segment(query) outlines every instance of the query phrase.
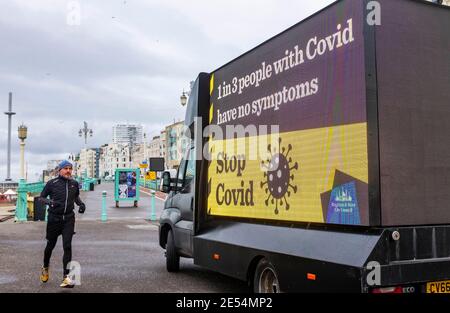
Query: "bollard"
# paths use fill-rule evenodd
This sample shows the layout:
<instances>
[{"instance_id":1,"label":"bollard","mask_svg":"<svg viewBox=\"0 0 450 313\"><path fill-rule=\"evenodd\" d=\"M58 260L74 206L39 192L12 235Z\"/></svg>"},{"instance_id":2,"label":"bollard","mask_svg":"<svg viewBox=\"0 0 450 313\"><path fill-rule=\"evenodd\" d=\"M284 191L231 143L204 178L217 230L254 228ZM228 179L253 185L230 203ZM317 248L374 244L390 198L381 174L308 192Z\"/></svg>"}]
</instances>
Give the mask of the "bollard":
<instances>
[{"instance_id":1,"label":"bollard","mask_svg":"<svg viewBox=\"0 0 450 313\"><path fill-rule=\"evenodd\" d=\"M155 191L153 190L151 190L151 218L149 218L153 221L157 220L156 219L155 206Z\"/></svg>"},{"instance_id":2,"label":"bollard","mask_svg":"<svg viewBox=\"0 0 450 313\"><path fill-rule=\"evenodd\" d=\"M106 197L107 193L108 192L104 191L102 193L102 209L101 220L102 222L106 222L107 220L107 214L106 201Z\"/></svg>"}]
</instances>

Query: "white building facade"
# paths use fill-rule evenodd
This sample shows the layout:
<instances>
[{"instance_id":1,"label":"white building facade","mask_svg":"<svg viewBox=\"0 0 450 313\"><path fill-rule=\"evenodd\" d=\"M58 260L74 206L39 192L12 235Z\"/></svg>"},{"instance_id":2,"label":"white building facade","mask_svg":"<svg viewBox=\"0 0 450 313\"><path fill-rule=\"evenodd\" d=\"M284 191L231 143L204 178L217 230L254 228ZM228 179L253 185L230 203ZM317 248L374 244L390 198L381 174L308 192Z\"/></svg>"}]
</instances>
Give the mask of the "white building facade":
<instances>
[{"instance_id":1,"label":"white building facade","mask_svg":"<svg viewBox=\"0 0 450 313\"><path fill-rule=\"evenodd\" d=\"M174 169L178 168L181 160L184 156L186 149L186 139L183 135L185 127L183 121L182 121L166 126L165 133L166 137L165 150L165 164L168 169Z\"/></svg>"},{"instance_id":2,"label":"white building facade","mask_svg":"<svg viewBox=\"0 0 450 313\"><path fill-rule=\"evenodd\" d=\"M113 127L113 144L132 144L130 145L139 144L143 143L143 125L127 124L119 124Z\"/></svg>"},{"instance_id":3,"label":"white building facade","mask_svg":"<svg viewBox=\"0 0 450 313\"><path fill-rule=\"evenodd\" d=\"M112 143L101 147L99 173L101 178L108 176L113 176L117 168L128 168L132 167L130 159L130 149L128 144L116 144Z\"/></svg>"},{"instance_id":4,"label":"white building facade","mask_svg":"<svg viewBox=\"0 0 450 313\"><path fill-rule=\"evenodd\" d=\"M132 150L132 157L131 155L132 163L132 167L135 168L139 168L140 164L142 164L146 161L147 163L150 156L150 144L148 143L144 143L139 145L135 145Z\"/></svg>"},{"instance_id":5,"label":"white building facade","mask_svg":"<svg viewBox=\"0 0 450 313\"><path fill-rule=\"evenodd\" d=\"M62 161L63 160L51 160L47 162L47 166L46 170L49 171L55 170Z\"/></svg>"},{"instance_id":6,"label":"white building facade","mask_svg":"<svg viewBox=\"0 0 450 313\"><path fill-rule=\"evenodd\" d=\"M87 176L92 178L97 176L98 160L97 155L97 151L94 149L82 149L80 153L79 159L76 165L77 165L77 172L76 170L77 175L82 176L85 172Z\"/></svg>"},{"instance_id":7,"label":"white building facade","mask_svg":"<svg viewBox=\"0 0 450 313\"><path fill-rule=\"evenodd\" d=\"M165 153L164 152L165 147L165 143L162 142L161 137L162 136L157 136L153 137L149 144L149 154L148 152L149 157L164 157Z\"/></svg>"}]
</instances>

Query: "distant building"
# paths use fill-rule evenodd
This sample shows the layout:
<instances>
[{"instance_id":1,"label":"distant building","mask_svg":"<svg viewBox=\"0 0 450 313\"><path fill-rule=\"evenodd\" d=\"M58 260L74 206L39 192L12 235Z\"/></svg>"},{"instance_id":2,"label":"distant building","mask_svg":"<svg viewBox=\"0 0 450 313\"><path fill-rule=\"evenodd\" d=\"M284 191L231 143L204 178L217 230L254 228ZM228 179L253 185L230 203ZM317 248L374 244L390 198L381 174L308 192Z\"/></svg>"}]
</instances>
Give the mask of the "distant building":
<instances>
[{"instance_id":1,"label":"distant building","mask_svg":"<svg viewBox=\"0 0 450 313\"><path fill-rule=\"evenodd\" d=\"M131 167L134 168L138 168L140 167L138 166L144 162L148 162L149 154L149 149L150 147L148 143L141 143L143 144L136 145L132 148L131 163Z\"/></svg>"},{"instance_id":2,"label":"distant building","mask_svg":"<svg viewBox=\"0 0 450 313\"><path fill-rule=\"evenodd\" d=\"M81 176L82 175L78 175L79 161L80 154L79 156L79 154L75 155L76 154L70 154L67 160L73 164L73 169L72 176L75 177Z\"/></svg>"},{"instance_id":3,"label":"distant building","mask_svg":"<svg viewBox=\"0 0 450 313\"><path fill-rule=\"evenodd\" d=\"M49 180L54 178L58 176L59 171L56 168L52 170L43 170L42 179L43 182L45 183L49 181Z\"/></svg>"},{"instance_id":4,"label":"distant building","mask_svg":"<svg viewBox=\"0 0 450 313\"><path fill-rule=\"evenodd\" d=\"M113 127L113 144L127 144L131 145L138 144L143 144L143 129L142 125L124 124L119 124Z\"/></svg>"},{"instance_id":5,"label":"distant building","mask_svg":"<svg viewBox=\"0 0 450 313\"><path fill-rule=\"evenodd\" d=\"M185 153L186 147L186 140L187 139L183 138L184 123L185 122L182 121L166 126L165 132L166 138L166 155L165 162L168 169L174 169L178 168L179 164Z\"/></svg>"},{"instance_id":6,"label":"distant building","mask_svg":"<svg viewBox=\"0 0 450 313\"><path fill-rule=\"evenodd\" d=\"M149 157L164 157L165 153L165 141L163 144L161 137L162 136L157 136L153 137L149 144Z\"/></svg>"},{"instance_id":7,"label":"distant building","mask_svg":"<svg viewBox=\"0 0 450 313\"><path fill-rule=\"evenodd\" d=\"M14 191L16 191L18 187L18 183L16 182L9 182L4 181L6 182L0 182L0 192L3 193L10 189Z\"/></svg>"},{"instance_id":8,"label":"distant building","mask_svg":"<svg viewBox=\"0 0 450 313\"><path fill-rule=\"evenodd\" d=\"M77 174L81 176L86 172L88 178L89 177L98 177L98 165L97 165L99 160L98 153L99 153L98 149L82 149L80 153L80 157L78 163Z\"/></svg>"},{"instance_id":9,"label":"distant building","mask_svg":"<svg viewBox=\"0 0 450 313\"><path fill-rule=\"evenodd\" d=\"M102 150L100 148L96 148L92 150L95 150L95 176L92 176L98 178L100 177L100 162L101 154Z\"/></svg>"},{"instance_id":10,"label":"distant building","mask_svg":"<svg viewBox=\"0 0 450 313\"><path fill-rule=\"evenodd\" d=\"M57 168L58 166L62 161L63 160L51 160L47 162L47 171L51 171Z\"/></svg>"},{"instance_id":11,"label":"distant building","mask_svg":"<svg viewBox=\"0 0 450 313\"><path fill-rule=\"evenodd\" d=\"M45 182L57 176L59 171L58 166L62 161L63 160L49 160L47 163L47 167L44 171L43 169L42 180ZM74 166L74 163L69 156L69 160Z\"/></svg>"},{"instance_id":12,"label":"distant building","mask_svg":"<svg viewBox=\"0 0 450 313\"><path fill-rule=\"evenodd\" d=\"M105 145L101 147L99 166L99 177L103 178L105 177L114 175L117 168L130 168L131 166L130 148L128 144L118 144L110 143L112 144Z\"/></svg>"},{"instance_id":13,"label":"distant building","mask_svg":"<svg viewBox=\"0 0 450 313\"><path fill-rule=\"evenodd\" d=\"M164 129L160 134L160 156L165 158L165 164L167 164L166 155L166 132Z\"/></svg>"}]
</instances>

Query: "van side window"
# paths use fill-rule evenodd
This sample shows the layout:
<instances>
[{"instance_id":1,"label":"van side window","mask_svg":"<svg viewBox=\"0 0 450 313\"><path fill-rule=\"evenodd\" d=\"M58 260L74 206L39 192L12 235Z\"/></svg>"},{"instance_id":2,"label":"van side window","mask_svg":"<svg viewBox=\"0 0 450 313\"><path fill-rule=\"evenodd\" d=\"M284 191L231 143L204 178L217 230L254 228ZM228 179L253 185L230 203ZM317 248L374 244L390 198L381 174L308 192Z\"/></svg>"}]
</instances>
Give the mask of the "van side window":
<instances>
[{"instance_id":1,"label":"van side window","mask_svg":"<svg viewBox=\"0 0 450 313\"><path fill-rule=\"evenodd\" d=\"M184 185L184 181L183 183L186 167L186 160L183 158L180 163L178 170L177 177L177 186L178 188L182 188Z\"/></svg>"},{"instance_id":2,"label":"van side window","mask_svg":"<svg viewBox=\"0 0 450 313\"><path fill-rule=\"evenodd\" d=\"M183 187L187 186L193 182L195 175L195 149L193 148L191 148L189 154L188 161L187 159L186 172Z\"/></svg>"}]
</instances>

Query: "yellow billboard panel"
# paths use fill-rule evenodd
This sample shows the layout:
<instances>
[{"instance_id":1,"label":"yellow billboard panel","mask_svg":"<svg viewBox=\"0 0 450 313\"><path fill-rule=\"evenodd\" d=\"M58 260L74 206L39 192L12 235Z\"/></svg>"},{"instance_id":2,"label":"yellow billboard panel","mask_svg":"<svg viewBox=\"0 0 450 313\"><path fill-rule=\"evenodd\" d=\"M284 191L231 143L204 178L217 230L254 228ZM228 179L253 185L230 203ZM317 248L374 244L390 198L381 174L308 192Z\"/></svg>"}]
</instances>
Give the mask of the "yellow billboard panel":
<instances>
[{"instance_id":1,"label":"yellow billboard panel","mask_svg":"<svg viewBox=\"0 0 450 313\"><path fill-rule=\"evenodd\" d=\"M368 225L368 167L367 144L367 123L362 123L288 132L264 137L246 137L224 140L212 140L210 144L213 159L210 163L208 171L209 178L208 211L209 215L292 221Z\"/></svg>"}]
</instances>

